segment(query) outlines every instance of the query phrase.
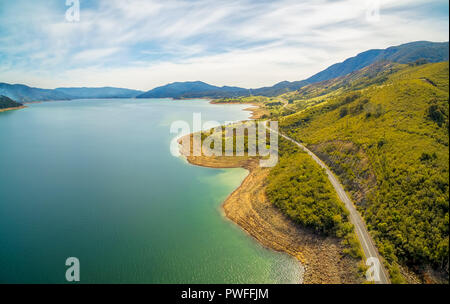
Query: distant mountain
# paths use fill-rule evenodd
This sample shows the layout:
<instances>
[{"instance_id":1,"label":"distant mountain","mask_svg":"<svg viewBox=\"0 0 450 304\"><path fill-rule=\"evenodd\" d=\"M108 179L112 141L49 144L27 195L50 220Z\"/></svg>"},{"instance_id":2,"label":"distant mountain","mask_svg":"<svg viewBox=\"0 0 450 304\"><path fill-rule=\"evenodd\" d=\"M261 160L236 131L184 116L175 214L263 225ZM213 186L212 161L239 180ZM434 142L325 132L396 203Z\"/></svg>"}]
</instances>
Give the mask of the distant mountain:
<instances>
[{"instance_id":1,"label":"distant mountain","mask_svg":"<svg viewBox=\"0 0 450 304\"><path fill-rule=\"evenodd\" d=\"M252 95L259 96L277 96L288 92L297 90L311 83L306 80L301 80L303 81L297 81L293 82L285 81L279 83L273 86L269 87L265 87L256 89L252 89L250 90Z\"/></svg>"},{"instance_id":2,"label":"distant mountain","mask_svg":"<svg viewBox=\"0 0 450 304\"><path fill-rule=\"evenodd\" d=\"M377 49L369 50L347 59L340 63L335 64L303 81L289 82L287 81L281 82L271 87L260 88L251 90L253 95L270 96L277 96L292 91L298 90L307 85L344 76L364 68L376 62L387 61L404 64L414 62L423 59L431 63L445 61L449 61L449 42L445 42L439 43L423 41L418 41L396 46L390 47L386 49Z\"/></svg>"},{"instance_id":3,"label":"distant mountain","mask_svg":"<svg viewBox=\"0 0 450 304\"><path fill-rule=\"evenodd\" d=\"M0 82L0 94L21 102L37 101L100 98L183 98L226 98L243 97L252 95L259 96L276 96L293 91L296 91L308 85L344 76L378 62L411 63L417 61L437 62L448 61L449 57L449 42L438 43L423 41L418 41L383 49L369 50L347 59L340 63L335 64L305 80L292 82L284 81L269 87L250 89L226 86L220 87L211 85L200 81L188 82L177 82L155 88L145 93L141 91L110 87L96 88L60 88L52 90L33 88L21 84L13 85Z\"/></svg>"},{"instance_id":4,"label":"distant mountain","mask_svg":"<svg viewBox=\"0 0 450 304\"><path fill-rule=\"evenodd\" d=\"M143 91L111 87L91 88L83 87L78 88L58 88L54 91L60 92L75 99L83 99L104 98L133 98L143 93Z\"/></svg>"},{"instance_id":5,"label":"distant mountain","mask_svg":"<svg viewBox=\"0 0 450 304\"><path fill-rule=\"evenodd\" d=\"M142 91L111 87L93 88L68 88L46 89L35 88L20 84L15 84L13 85L5 83L0 83L0 94L21 102L41 101L60 100L83 99L106 98L133 98L144 92Z\"/></svg>"},{"instance_id":6,"label":"distant mountain","mask_svg":"<svg viewBox=\"0 0 450 304\"><path fill-rule=\"evenodd\" d=\"M136 97L137 98L198 98L202 97L217 98L233 97L246 96L250 94L249 90L244 88L223 86L223 87L214 86L200 81L193 82L177 82L155 88L147 92Z\"/></svg>"},{"instance_id":7,"label":"distant mountain","mask_svg":"<svg viewBox=\"0 0 450 304\"><path fill-rule=\"evenodd\" d=\"M321 96L325 96L330 93L339 91L341 93L353 90L360 90L372 85L385 83L389 76L405 67L400 64L387 61L378 61L366 67L343 76L307 85L297 90L289 92L283 95L284 99L293 101L298 100L312 99ZM313 100L314 103L322 103L325 97L324 98ZM309 107L312 104L308 104Z\"/></svg>"},{"instance_id":8,"label":"distant mountain","mask_svg":"<svg viewBox=\"0 0 450 304\"><path fill-rule=\"evenodd\" d=\"M3 95L20 102L40 101L59 100L68 100L72 98L64 93L53 90L29 87L25 85L19 84L15 84L13 85L5 83L0 83L0 95Z\"/></svg>"},{"instance_id":9,"label":"distant mountain","mask_svg":"<svg viewBox=\"0 0 450 304\"><path fill-rule=\"evenodd\" d=\"M377 49L371 50L361 53L354 57L348 58L344 62L335 64L305 80L309 83L313 83L331 79L349 74L350 73L359 70L372 64L378 61L388 61L405 64L413 62L420 59L424 59L429 62L437 62L448 61L449 57L449 42L438 43L423 41L418 41L405 44L384 49Z\"/></svg>"},{"instance_id":10,"label":"distant mountain","mask_svg":"<svg viewBox=\"0 0 450 304\"><path fill-rule=\"evenodd\" d=\"M266 87L254 89L248 89L237 87L233 87L225 86L221 87L215 86L199 81L193 82L177 82L158 87L136 97L137 98L172 98L176 99L189 98L227 98L244 97L253 95L260 96L275 96L292 91L297 90L310 83L306 81L290 82L286 81L282 82L271 87Z\"/></svg>"},{"instance_id":11,"label":"distant mountain","mask_svg":"<svg viewBox=\"0 0 450 304\"><path fill-rule=\"evenodd\" d=\"M139 98L163 98L167 97L176 98L198 98L202 97L217 98L224 98L243 97L251 95L260 96L277 96L289 92L298 90L308 85L344 76L369 66L376 62L384 62L388 61L398 63L410 63L421 59L431 62L437 62L448 61L449 55L449 42L438 43L423 41L419 41L391 47L384 49L377 49L371 50L361 53L354 57L349 58L343 62L335 64L305 80L292 82L286 81L281 82L270 87L266 87L247 90L247 89L235 87L219 87L210 85L200 81L192 82L178 82L159 87L136 97Z\"/></svg>"},{"instance_id":12,"label":"distant mountain","mask_svg":"<svg viewBox=\"0 0 450 304\"><path fill-rule=\"evenodd\" d=\"M16 102L8 97L1 95L0 96L0 109L13 108L15 108L23 106L23 104Z\"/></svg>"}]
</instances>

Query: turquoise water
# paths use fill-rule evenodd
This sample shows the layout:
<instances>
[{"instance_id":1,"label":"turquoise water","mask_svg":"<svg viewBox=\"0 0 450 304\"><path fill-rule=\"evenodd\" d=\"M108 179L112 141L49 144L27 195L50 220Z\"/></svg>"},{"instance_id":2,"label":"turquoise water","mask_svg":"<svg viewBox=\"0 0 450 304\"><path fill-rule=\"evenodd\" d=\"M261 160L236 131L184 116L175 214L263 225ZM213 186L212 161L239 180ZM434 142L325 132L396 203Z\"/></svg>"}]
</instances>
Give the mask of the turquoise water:
<instances>
[{"instance_id":1,"label":"turquoise water","mask_svg":"<svg viewBox=\"0 0 450 304\"><path fill-rule=\"evenodd\" d=\"M202 100L80 100L29 104L27 109L0 113L0 282L20 283L65 283L66 257L77 257L80 261L81 283L297 283L301 274L299 264L289 256L268 250L262 247L233 223L223 217L220 204L241 182L248 173L242 169L211 169L188 165L185 160L171 156L169 144L175 135L168 132L173 120L187 120L192 126L192 112L201 112L203 121L208 120L226 121L247 119L249 114L242 105L211 105Z\"/></svg>"}]
</instances>

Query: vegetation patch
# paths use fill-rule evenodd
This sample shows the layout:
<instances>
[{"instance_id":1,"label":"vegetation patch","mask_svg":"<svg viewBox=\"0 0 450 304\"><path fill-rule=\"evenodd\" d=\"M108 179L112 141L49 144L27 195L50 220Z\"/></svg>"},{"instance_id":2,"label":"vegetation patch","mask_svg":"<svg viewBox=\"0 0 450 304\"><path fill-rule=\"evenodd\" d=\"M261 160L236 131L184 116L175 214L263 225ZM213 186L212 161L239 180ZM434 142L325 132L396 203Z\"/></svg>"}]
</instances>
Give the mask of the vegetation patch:
<instances>
[{"instance_id":1,"label":"vegetation patch","mask_svg":"<svg viewBox=\"0 0 450 304\"><path fill-rule=\"evenodd\" d=\"M446 274L448 281L449 248L449 128L448 62L410 66L406 65L395 65L393 70L386 72L380 70L379 74L387 77L382 83L368 81L364 87L365 76L361 74L355 83L340 93L329 98L322 104L279 118L282 131L293 138L306 144L321 155L330 167L336 172L356 201L380 252L387 261L393 281L398 282L403 281L398 264L406 266L420 274L427 266ZM365 193L358 201L358 193ZM380 77L374 74L372 80ZM393 66L385 65L389 70ZM345 143L352 143L347 148Z\"/></svg>"},{"instance_id":2,"label":"vegetation patch","mask_svg":"<svg viewBox=\"0 0 450 304\"><path fill-rule=\"evenodd\" d=\"M23 105L22 103L19 103L5 96L1 95L0 96L0 109L16 108L24 106Z\"/></svg>"},{"instance_id":3,"label":"vegetation patch","mask_svg":"<svg viewBox=\"0 0 450 304\"><path fill-rule=\"evenodd\" d=\"M354 233L354 227L349 221L348 216L348 212L343 204L338 197L325 172L318 164L314 162L308 154L304 152L283 138L280 142L280 159L278 164L270 172L267 182L266 194L269 200L291 219L304 227L310 228L320 234L339 237L344 239L344 242L348 247L345 252L356 258L361 258L362 254L359 243Z\"/></svg>"},{"instance_id":4,"label":"vegetation patch","mask_svg":"<svg viewBox=\"0 0 450 304\"><path fill-rule=\"evenodd\" d=\"M332 170L336 174L340 177L340 181L351 196L353 201L357 207L363 207L367 206L367 198L371 192L373 192L377 184L375 174L370 165L368 157L361 147L359 147L351 142L347 142L335 140L333 141L310 146L310 149L324 161Z\"/></svg>"}]
</instances>

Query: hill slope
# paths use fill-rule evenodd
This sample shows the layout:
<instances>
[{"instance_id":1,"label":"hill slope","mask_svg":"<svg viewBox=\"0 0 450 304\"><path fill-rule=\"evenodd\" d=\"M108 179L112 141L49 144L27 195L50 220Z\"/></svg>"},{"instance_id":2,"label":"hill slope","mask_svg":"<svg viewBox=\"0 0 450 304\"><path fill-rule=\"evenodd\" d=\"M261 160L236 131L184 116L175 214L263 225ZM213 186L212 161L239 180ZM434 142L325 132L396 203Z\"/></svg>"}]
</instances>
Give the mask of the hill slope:
<instances>
[{"instance_id":1,"label":"hill slope","mask_svg":"<svg viewBox=\"0 0 450 304\"><path fill-rule=\"evenodd\" d=\"M35 88L20 84L15 84L13 85L5 83L0 83L0 94L9 97L9 98L23 102L42 101L59 100L82 99L109 98L133 98L142 93L142 91L110 87L96 88L68 88L46 89Z\"/></svg>"},{"instance_id":2,"label":"hill slope","mask_svg":"<svg viewBox=\"0 0 450 304\"><path fill-rule=\"evenodd\" d=\"M143 93L142 91L127 89L111 87L92 88L83 87L79 88L58 88L54 90L60 92L69 96L74 99L84 99L105 98L133 98Z\"/></svg>"},{"instance_id":3,"label":"hill slope","mask_svg":"<svg viewBox=\"0 0 450 304\"><path fill-rule=\"evenodd\" d=\"M137 98L193 98L208 97L213 98L232 97L249 95L249 90L237 87L226 87L228 86L220 87L215 86L199 81L193 82L177 82L173 83L163 86L155 88L141 95L137 96Z\"/></svg>"},{"instance_id":4,"label":"hill slope","mask_svg":"<svg viewBox=\"0 0 450 304\"><path fill-rule=\"evenodd\" d=\"M265 96L272 97L300 89L308 85L344 76L373 64L373 63L386 61L398 63L411 63L422 59L428 62L440 62L448 60L449 42L438 43L423 41L419 41L391 47L384 49L379 49L369 50L347 59L343 62L335 64L320 72L304 80L292 82L284 81L269 87L257 88L248 90L236 87L219 87L210 85L200 81L192 82L178 82L159 87L142 94L137 98L163 98L167 97L176 98L197 98L201 97L218 98L228 98L253 96Z\"/></svg>"},{"instance_id":5,"label":"hill slope","mask_svg":"<svg viewBox=\"0 0 450 304\"><path fill-rule=\"evenodd\" d=\"M13 85L0 82L0 94L22 102L36 101L59 100L90 98L203 98L230 98L252 96L263 96L272 97L298 90L308 85L344 76L378 62L387 61L399 63L411 63L422 59L428 62L440 62L448 60L449 42L438 43L423 41L418 41L392 47L382 50L370 50L359 54L340 63L335 64L305 80L292 82L284 81L269 87L250 89L225 86L221 87L210 85L201 81L189 82L177 82L155 88L145 93L141 91L110 87L96 88L60 88L53 90L34 88L19 84Z\"/></svg>"},{"instance_id":6,"label":"hill slope","mask_svg":"<svg viewBox=\"0 0 450 304\"><path fill-rule=\"evenodd\" d=\"M35 88L20 84L15 84L13 85L5 83L0 83L0 94L21 102L39 101L60 100L68 100L72 98L64 93L53 90L45 89Z\"/></svg>"},{"instance_id":7,"label":"hill slope","mask_svg":"<svg viewBox=\"0 0 450 304\"><path fill-rule=\"evenodd\" d=\"M438 43L423 41L419 41L386 48L388 49L371 50L361 53L354 57L348 58L344 62L335 64L331 66L323 71L318 73L307 79L308 83L312 83L327 80L345 75L368 66L378 61L389 61L399 63L410 63L420 59L424 59L429 62L440 62L449 60L449 43L447 42Z\"/></svg>"},{"instance_id":8,"label":"hill slope","mask_svg":"<svg viewBox=\"0 0 450 304\"><path fill-rule=\"evenodd\" d=\"M323 82L305 91L302 99L295 102L293 114L278 112L281 130L297 140L302 141L325 161L340 178L364 217L381 253L388 262L393 282L404 281L402 267L407 266L419 273L422 280L429 281L429 267L440 270L448 282L449 228L449 149L448 62L415 66L398 64L387 64L384 69L377 64L346 78L346 85L329 92L329 82ZM317 91L328 92L317 100ZM302 102L313 106L301 107Z\"/></svg>"},{"instance_id":9,"label":"hill slope","mask_svg":"<svg viewBox=\"0 0 450 304\"><path fill-rule=\"evenodd\" d=\"M412 63L418 60L424 59L428 62L440 62L449 60L449 43L445 42L439 43L423 41L418 41L391 47L384 49L379 49L369 50L347 59L340 63L335 64L320 72L302 81L291 82L285 81L270 87L251 90L254 95L271 96L269 97L280 95L290 91L297 90L307 85L340 77L359 70L368 66L376 62L387 61L398 63Z\"/></svg>"},{"instance_id":10,"label":"hill slope","mask_svg":"<svg viewBox=\"0 0 450 304\"><path fill-rule=\"evenodd\" d=\"M5 96L1 95L0 96L0 109L15 108L23 106L23 104L16 102L9 98Z\"/></svg>"}]
</instances>

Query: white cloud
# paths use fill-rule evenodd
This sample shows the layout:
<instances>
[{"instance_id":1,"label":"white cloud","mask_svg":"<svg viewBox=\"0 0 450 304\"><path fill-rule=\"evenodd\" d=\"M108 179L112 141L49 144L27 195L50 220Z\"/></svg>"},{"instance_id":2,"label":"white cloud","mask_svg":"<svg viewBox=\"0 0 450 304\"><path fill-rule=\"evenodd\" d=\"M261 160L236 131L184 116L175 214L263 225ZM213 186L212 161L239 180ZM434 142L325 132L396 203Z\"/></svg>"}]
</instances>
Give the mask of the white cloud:
<instances>
[{"instance_id":1,"label":"white cloud","mask_svg":"<svg viewBox=\"0 0 450 304\"><path fill-rule=\"evenodd\" d=\"M337 62L371 48L381 48L417 40L446 41L448 36L448 14L431 9L427 12L424 8L439 4L443 5L446 1L404 0L381 0L380 22L366 20L367 1L355 0L328 1L324 0L290 0L268 1L245 0L100 0L96 7L82 6L80 23L65 23L63 10L52 1L53 6L40 1L26 2L19 0L10 4L0 4L0 11L4 8L5 14L10 14L12 9L22 5L25 9L16 11L17 18L5 17L0 13L0 59L2 63L0 81L24 83L41 87L84 85L95 86L110 85L142 89L146 90L158 85L174 81L201 80L219 85L237 85L247 87L270 85L283 80L301 80Z\"/></svg>"},{"instance_id":2,"label":"white cloud","mask_svg":"<svg viewBox=\"0 0 450 304\"><path fill-rule=\"evenodd\" d=\"M118 52L120 48L101 48L99 49L90 49L83 51L80 52L76 54L71 58L73 62L80 61L87 61L94 62L98 60L99 59L109 56Z\"/></svg>"}]
</instances>

